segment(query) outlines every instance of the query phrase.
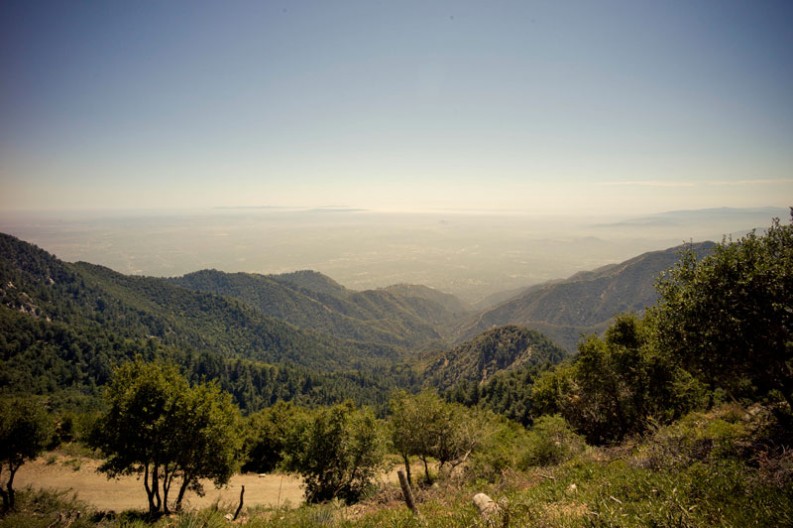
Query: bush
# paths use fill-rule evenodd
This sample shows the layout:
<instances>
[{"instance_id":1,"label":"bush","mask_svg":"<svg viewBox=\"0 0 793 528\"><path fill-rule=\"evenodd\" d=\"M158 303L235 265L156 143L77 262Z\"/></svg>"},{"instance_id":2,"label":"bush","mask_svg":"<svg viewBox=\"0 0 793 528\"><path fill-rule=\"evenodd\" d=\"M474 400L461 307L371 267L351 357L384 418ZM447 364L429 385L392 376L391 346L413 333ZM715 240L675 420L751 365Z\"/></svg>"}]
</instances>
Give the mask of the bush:
<instances>
[{"instance_id":1,"label":"bush","mask_svg":"<svg viewBox=\"0 0 793 528\"><path fill-rule=\"evenodd\" d=\"M733 458L742 455L749 442L749 428L742 418L744 414L733 406L724 406L710 413L692 413L672 425L660 428L653 434L650 442L644 447L639 455L640 465L656 469L685 467L695 462L723 458Z\"/></svg>"},{"instance_id":2,"label":"bush","mask_svg":"<svg viewBox=\"0 0 793 528\"><path fill-rule=\"evenodd\" d=\"M481 432L481 443L473 453L466 467L466 477L471 480L484 480L490 482L494 482L507 471L517 468L524 455L530 434L522 425L497 415L490 415L490 419Z\"/></svg>"},{"instance_id":3,"label":"bush","mask_svg":"<svg viewBox=\"0 0 793 528\"><path fill-rule=\"evenodd\" d=\"M519 464L520 469L525 469L531 466L543 466L559 464L570 459L577 454L582 452L585 446L583 438L574 432L567 422L559 415L540 417L529 432L525 453Z\"/></svg>"},{"instance_id":4,"label":"bush","mask_svg":"<svg viewBox=\"0 0 793 528\"><path fill-rule=\"evenodd\" d=\"M371 410L357 410L350 401L336 406L319 410L313 419L304 424L303 430L295 431L286 450L285 467L302 474L306 488L306 499L310 504L338 498L348 503L357 502L373 485L373 479L383 460L383 443L379 427Z\"/></svg>"}]
</instances>

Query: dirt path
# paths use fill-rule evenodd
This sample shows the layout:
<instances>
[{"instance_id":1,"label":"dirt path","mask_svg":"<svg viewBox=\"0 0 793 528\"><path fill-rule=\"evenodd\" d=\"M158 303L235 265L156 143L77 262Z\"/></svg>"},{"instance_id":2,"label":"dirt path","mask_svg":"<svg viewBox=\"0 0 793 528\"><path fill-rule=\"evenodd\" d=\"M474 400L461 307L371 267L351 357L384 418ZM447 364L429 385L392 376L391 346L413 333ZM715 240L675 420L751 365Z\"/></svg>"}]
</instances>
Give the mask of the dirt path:
<instances>
[{"instance_id":1,"label":"dirt path","mask_svg":"<svg viewBox=\"0 0 793 528\"><path fill-rule=\"evenodd\" d=\"M46 455L34 461L25 463L19 470L15 479L15 488L19 490L29 486L35 489L42 488L68 492L68 497L75 493L77 498L100 510L112 510L118 512L126 510L143 510L147 508L147 500L142 481L133 476L110 480L96 471L99 461ZM287 505L296 506L303 502L303 491L300 479L294 476L245 474L234 476L227 487L218 490L209 482L205 483L206 496L201 498L189 491L186 497L186 508L203 508L218 502L234 507L238 504L241 485L245 486L244 502L246 506L280 506Z\"/></svg>"}]
</instances>

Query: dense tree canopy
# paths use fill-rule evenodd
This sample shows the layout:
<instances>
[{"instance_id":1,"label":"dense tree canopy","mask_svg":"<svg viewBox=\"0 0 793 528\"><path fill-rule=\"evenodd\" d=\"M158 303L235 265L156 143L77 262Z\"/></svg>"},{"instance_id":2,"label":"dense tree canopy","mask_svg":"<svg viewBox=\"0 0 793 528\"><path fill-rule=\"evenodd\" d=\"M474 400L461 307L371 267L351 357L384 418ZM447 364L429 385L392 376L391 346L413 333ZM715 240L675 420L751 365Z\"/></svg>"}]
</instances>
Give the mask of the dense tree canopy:
<instances>
[{"instance_id":1,"label":"dense tree canopy","mask_svg":"<svg viewBox=\"0 0 793 528\"><path fill-rule=\"evenodd\" d=\"M15 503L15 495L13 484L16 473L26 460L34 459L43 451L52 434L52 424L43 406L36 399L4 397L0 399L0 479L5 479L0 486L0 495L3 501L3 512L13 508Z\"/></svg>"},{"instance_id":2,"label":"dense tree canopy","mask_svg":"<svg viewBox=\"0 0 793 528\"><path fill-rule=\"evenodd\" d=\"M482 421L475 411L453 403L447 403L431 390L425 390L415 396L402 391L395 392L390 402L391 414L390 420L392 444L403 460L408 478L411 479L410 464L410 456L418 456L424 465L426 482L432 482L429 470L429 459L434 458L438 461L441 469L447 464L454 466L464 461L482 440Z\"/></svg>"},{"instance_id":3,"label":"dense tree canopy","mask_svg":"<svg viewBox=\"0 0 793 528\"><path fill-rule=\"evenodd\" d=\"M532 391L533 403L538 414L559 413L592 443L616 442L631 434L643 432L650 421L668 422L697 407L713 401L720 391L732 397L763 398L776 395L783 397L793 407L793 223L784 226L775 220L763 235L752 232L736 241L726 240L717 246L712 254L699 260L693 251L684 252L678 265L658 281L659 301L643 318L628 315L618 317L602 338L591 335L579 345L579 355L572 361L538 377Z\"/></svg>"},{"instance_id":4,"label":"dense tree canopy","mask_svg":"<svg viewBox=\"0 0 793 528\"><path fill-rule=\"evenodd\" d=\"M202 384L191 387L173 364L148 363L138 360L123 365L116 370L106 392L108 411L98 420L91 439L92 444L103 452L107 459L100 469L110 476L142 472L150 512L169 511L169 493L175 480L181 480L176 503L178 509L187 488L202 493L199 478L209 478L218 486L227 483L236 468L242 442L239 411L227 393L222 393L215 384Z\"/></svg>"},{"instance_id":5,"label":"dense tree canopy","mask_svg":"<svg viewBox=\"0 0 793 528\"><path fill-rule=\"evenodd\" d=\"M643 432L650 420L666 421L679 416L697 406L700 401L699 385L687 373L676 367L655 352L646 323L634 315L625 315L617 318L603 338L591 336L579 344L579 354L573 362L561 366L540 376L533 387L532 394L538 414L560 414L590 442L600 444L622 440L626 435Z\"/></svg>"},{"instance_id":6,"label":"dense tree canopy","mask_svg":"<svg viewBox=\"0 0 793 528\"><path fill-rule=\"evenodd\" d=\"M763 235L752 232L736 241L726 240L709 256L698 261L691 252L685 254L678 265L659 282L660 301L652 313L656 322L659 349L714 388L721 388L736 396L765 395L777 390L793 407L793 209L790 225L782 225L777 218Z\"/></svg>"},{"instance_id":7,"label":"dense tree canopy","mask_svg":"<svg viewBox=\"0 0 793 528\"><path fill-rule=\"evenodd\" d=\"M285 451L287 456L286 468L302 475L306 488L305 492L307 501L312 503L321 502L337 498L349 503L357 501L372 485L372 481L382 462L383 446L379 425L370 409L356 409L350 401L316 411L315 415L296 427Z\"/></svg>"}]
</instances>

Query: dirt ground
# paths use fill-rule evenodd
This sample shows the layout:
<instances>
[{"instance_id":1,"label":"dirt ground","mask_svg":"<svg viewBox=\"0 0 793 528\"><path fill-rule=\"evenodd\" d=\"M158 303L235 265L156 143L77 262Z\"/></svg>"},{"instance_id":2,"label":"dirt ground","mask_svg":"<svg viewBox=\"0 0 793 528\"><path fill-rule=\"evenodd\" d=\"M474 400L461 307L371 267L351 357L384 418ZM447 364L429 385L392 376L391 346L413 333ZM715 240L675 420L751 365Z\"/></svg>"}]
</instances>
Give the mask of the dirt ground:
<instances>
[{"instance_id":1,"label":"dirt ground","mask_svg":"<svg viewBox=\"0 0 793 528\"><path fill-rule=\"evenodd\" d=\"M78 499L100 510L107 511L144 510L148 507L143 481L133 476L110 480L96 470L100 462L95 460L55 455L45 455L32 462L27 462L18 470L13 487L18 490L29 486L35 489L41 488L67 492L68 498L75 494ZM241 486L245 486L244 502L245 506L297 506L303 502L303 491L300 479L296 476L243 474L234 476L226 488L217 489L209 482L205 483L206 496L200 497L189 491L185 498L187 508L200 508L210 506L216 502L233 508L238 504Z\"/></svg>"}]
</instances>

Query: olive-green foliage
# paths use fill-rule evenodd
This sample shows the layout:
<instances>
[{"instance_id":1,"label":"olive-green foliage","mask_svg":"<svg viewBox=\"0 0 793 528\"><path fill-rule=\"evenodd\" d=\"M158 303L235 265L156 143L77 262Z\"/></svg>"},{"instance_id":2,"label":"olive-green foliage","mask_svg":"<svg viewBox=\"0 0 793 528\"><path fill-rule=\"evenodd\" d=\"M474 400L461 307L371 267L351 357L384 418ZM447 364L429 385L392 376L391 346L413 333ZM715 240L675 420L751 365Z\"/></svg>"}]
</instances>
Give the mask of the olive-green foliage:
<instances>
[{"instance_id":1,"label":"olive-green foliage","mask_svg":"<svg viewBox=\"0 0 793 528\"><path fill-rule=\"evenodd\" d=\"M337 498L349 503L358 501L373 485L373 479L383 462L384 446L377 420L370 409L356 409L350 401L338 405L317 410L314 415L296 427L287 444L285 467L300 474L304 478L306 499L311 503L322 502Z\"/></svg>"},{"instance_id":2,"label":"olive-green foliage","mask_svg":"<svg viewBox=\"0 0 793 528\"><path fill-rule=\"evenodd\" d=\"M290 438L294 437L298 429L305 426L310 417L309 410L289 402L279 402L270 407L251 415L247 418L245 448L247 459L242 469L246 471L261 473L271 472L280 466L284 458L284 453L289 445Z\"/></svg>"},{"instance_id":3,"label":"olive-green foliage","mask_svg":"<svg viewBox=\"0 0 793 528\"><path fill-rule=\"evenodd\" d=\"M344 340L329 334L320 335L313 329L302 331L282 320L269 317L240 300L187 290L164 279L126 276L105 268L85 263L68 264L34 246L0 232L0 393L19 393L55 395L64 390L98 396L100 387L108 383L114 366L139 356L149 360L165 360L180 364L191 381L217 380L245 410L255 411L281 400L297 400L304 404L327 405L348 399L373 405L384 405L387 393L396 383L415 384L414 372L397 362L392 348L358 340Z\"/></svg>"},{"instance_id":4,"label":"olive-green foliage","mask_svg":"<svg viewBox=\"0 0 793 528\"><path fill-rule=\"evenodd\" d=\"M425 390L415 396L402 391L396 391L392 396L390 404L391 411L390 420L391 439L395 449L403 459L408 477L410 480L410 456L418 456L424 465L426 482L431 482L428 459L433 458L439 462L439 470L450 470L464 461L476 448L482 440L486 421L483 413L475 409L468 409L459 404L447 403L432 390Z\"/></svg>"},{"instance_id":5,"label":"olive-green foliage","mask_svg":"<svg viewBox=\"0 0 793 528\"><path fill-rule=\"evenodd\" d=\"M577 435L560 415L554 416L543 416L537 419L528 433L523 455L517 466L525 469L531 466L540 466L557 465L570 459L583 451L585 444L584 439Z\"/></svg>"},{"instance_id":6,"label":"olive-green foliage","mask_svg":"<svg viewBox=\"0 0 793 528\"><path fill-rule=\"evenodd\" d=\"M389 421L392 445L398 454L402 457L408 480L412 482L410 456L418 456L424 461L426 478L429 481L428 458L433 455L437 436L442 432L439 425L444 403L433 391L426 390L417 395L411 395L404 391L396 391L392 396L390 402L390 414Z\"/></svg>"},{"instance_id":7,"label":"olive-green foliage","mask_svg":"<svg viewBox=\"0 0 793 528\"><path fill-rule=\"evenodd\" d=\"M204 492L200 479L209 479L217 488L225 485L239 468L243 442L242 421L239 410L233 402L230 395L221 391L216 383L194 385L182 395L174 417L173 435L171 439L173 443L174 475L180 471L182 481L176 501L176 508L180 509L185 492L189 489L203 496Z\"/></svg>"},{"instance_id":8,"label":"olive-green foliage","mask_svg":"<svg viewBox=\"0 0 793 528\"><path fill-rule=\"evenodd\" d=\"M532 392L536 413L559 414L591 443L600 444L619 441L629 435L644 432L651 418L665 423L702 404L704 395L701 386L686 373L655 352L646 322L632 315L624 315L617 318L603 338L591 336L579 345L579 354L574 360L540 376L535 383Z\"/></svg>"},{"instance_id":9,"label":"olive-green foliage","mask_svg":"<svg viewBox=\"0 0 793 528\"><path fill-rule=\"evenodd\" d=\"M465 467L465 475L470 480L478 481L495 482L506 472L513 470L518 467L528 438L528 431L518 423L497 415L490 415L485 425L480 431L481 438L480 443L470 457Z\"/></svg>"},{"instance_id":10,"label":"olive-green foliage","mask_svg":"<svg viewBox=\"0 0 793 528\"><path fill-rule=\"evenodd\" d=\"M211 479L218 486L225 484L236 469L242 440L239 411L228 394L222 393L216 385L198 385L191 387L174 365L136 361L121 365L116 371L105 393L107 410L97 422L91 437L91 444L102 451L107 461L99 468L110 476L134 473L143 474L150 512L169 511L169 493L175 480L181 480L175 503L178 510L187 488L202 494L199 478Z\"/></svg>"},{"instance_id":11,"label":"olive-green foliage","mask_svg":"<svg viewBox=\"0 0 793 528\"><path fill-rule=\"evenodd\" d=\"M0 480L0 493L3 503L3 512L15 507L15 491L13 485L16 472L26 461L34 459L42 452L49 441L52 434L52 427L51 420L39 399L1 397L0 402Z\"/></svg>"},{"instance_id":12,"label":"olive-green foliage","mask_svg":"<svg viewBox=\"0 0 793 528\"><path fill-rule=\"evenodd\" d=\"M55 491L47 489L35 490L24 488L19 490L15 509L0 517L0 528L45 528L61 526L67 526L71 528L96 528L96 523L87 505L77 499L76 494L71 491Z\"/></svg>"},{"instance_id":13,"label":"olive-green foliage","mask_svg":"<svg viewBox=\"0 0 793 528\"><path fill-rule=\"evenodd\" d=\"M793 209L790 225L782 225L777 218L763 235L752 232L736 241L726 240L717 246L713 254L700 260L690 252L684 254L679 264L659 282L660 301L652 313L658 327L658 343L660 350L714 388L725 390L735 396L762 397L776 390L793 406L793 268Z\"/></svg>"},{"instance_id":14,"label":"olive-green foliage","mask_svg":"<svg viewBox=\"0 0 793 528\"><path fill-rule=\"evenodd\" d=\"M696 462L742 457L750 446L750 429L747 424L748 413L740 408L727 406L707 414L700 412L693 413L674 423L658 429L652 437L653 442L648 442L640 451L638 456L642 459L642 464L653 469L686 467Z\"/></svg>"}]
</instances>

